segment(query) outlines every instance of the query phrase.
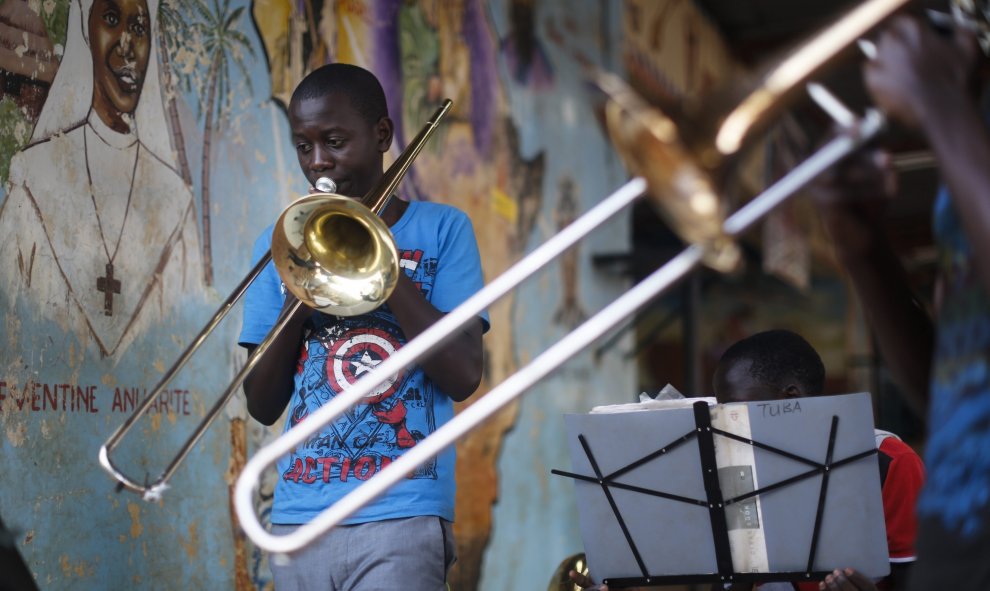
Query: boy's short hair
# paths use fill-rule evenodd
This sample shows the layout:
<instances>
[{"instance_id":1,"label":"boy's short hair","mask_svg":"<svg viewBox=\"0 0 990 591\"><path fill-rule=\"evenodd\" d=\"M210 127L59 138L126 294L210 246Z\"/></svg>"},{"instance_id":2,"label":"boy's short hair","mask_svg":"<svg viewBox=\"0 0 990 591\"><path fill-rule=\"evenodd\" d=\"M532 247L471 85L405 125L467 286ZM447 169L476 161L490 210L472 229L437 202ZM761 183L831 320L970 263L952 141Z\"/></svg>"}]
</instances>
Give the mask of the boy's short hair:
<instances>
[{"instance_id":1,"label":"boy's short hair","mask_svg":"<svg viewBox=\"0 0 990 591\"><path fill-rule=\"evenodd\" d=\"M763 384L779 389L786 387L788 380L795 379L800 383L805 395L813 396L822 394L824 390L825 372L824 364L815 349L801 336L793 332L785 330L771 330L755 334L739 341L727 349L719 361L720 366L727 367L738 361L749 360L751 364L749 371L751 377Z\"/></svg>"},{"instance_id":2,"label":"boy's short hair","mask_svg":"<svg viewBox=\"0 0 990 591\"><path fill-rule=\"evenodd\" d=\"M371 124L375 124L383 117L388 117L387 101L381 84L372 72L355 65L340 63L325 64L310 73L301 81L292 94L290 104L307 99L321 98L333 93L341 93L347 96L352 106Z\"/></svg>"}]
</instances>

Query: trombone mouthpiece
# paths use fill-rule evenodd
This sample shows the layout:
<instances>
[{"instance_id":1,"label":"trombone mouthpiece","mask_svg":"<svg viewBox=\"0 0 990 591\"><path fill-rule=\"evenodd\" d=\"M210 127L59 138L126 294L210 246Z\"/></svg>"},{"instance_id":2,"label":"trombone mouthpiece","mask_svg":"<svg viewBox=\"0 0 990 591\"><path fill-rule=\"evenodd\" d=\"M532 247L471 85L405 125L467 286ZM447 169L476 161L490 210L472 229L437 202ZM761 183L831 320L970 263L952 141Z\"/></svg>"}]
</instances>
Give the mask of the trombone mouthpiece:
<instances>
[{"instance_id":1,"label":"trombone mouthpiece","mask_svg":"<svg viewBox=\"0 0 990 591\"><path fill-rule=\"evenodd\" d=\"M320 177L315 184L315 188L320 191L324 193L335 193L337 189L337 185L333 180L328 177Z\"/></svg>"}]
</instances>

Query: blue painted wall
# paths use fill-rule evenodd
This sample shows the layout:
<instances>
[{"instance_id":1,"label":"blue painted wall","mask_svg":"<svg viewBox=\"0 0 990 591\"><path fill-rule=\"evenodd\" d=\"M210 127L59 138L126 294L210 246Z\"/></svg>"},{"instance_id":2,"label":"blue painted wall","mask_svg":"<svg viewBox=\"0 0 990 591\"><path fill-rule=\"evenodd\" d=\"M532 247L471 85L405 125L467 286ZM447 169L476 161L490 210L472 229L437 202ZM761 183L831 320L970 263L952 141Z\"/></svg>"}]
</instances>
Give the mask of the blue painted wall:
<instances>
[{"instance_id":1,"label":"blue painted wall","mask_svg":"<svg viewBox=\"0 0 990 591\"><path fill-rule=\"evenodd\" d=\"M144 21L158 80L145 80L139 103L175 101L189 168L187 189L178 166L178 139L166 118L142 122L137 134L145 143L168 146L156 156L172 171L169 181L133 182L131 201L153 204L141 211L112 196L101 202L105 216L128 212L116 262L126 259L149 272L116 275L122 282L144 280L153 287L118 345L103 345L79 318L99 322L101 310L81 310L74 303L95 286L95 276L68 283L37 270L52 268L39 244L32 272L25 272L35 235L28 228L5 225L3 260L7 280L0 290L3 345L0 351L0 511L41 589L176 588L223 589L266 584L267 572L252 573L251 557L231 519L228 490L249 433L242 404L234 403L222 414L175 475L161 501L146 503L130 492L114 492L114 483L97 464L97 449L124 420L249 268L250 247L256 235L304 184L291 179L295 167L283 111L270 98L268 65L245 1L228 3L185 2L161 8L179 11L183 23ZM90 103L89 46L69 47L65 27L85 26L88 7L73 0L50 3L4 2L6 18L24 29L13 41L18 50L0 57L4 77L21 85L6 84L2 119L3 161L28 160L26 184L5 178L0 220L14 219L11 195L22 186L37 187L32 198L75 220L81 229L92 216L94 198L80 190L79 168L50 164L46 175L35 174L43 159L26 147L44 103L59 64L83 55L81 71L63 70L63 103ZM241 319L235 313L172 384L170 399L136 424L113 458L126 473L140 480L157 476L230 379L243 356L235 345ZM229 20L226 76L213 94L210 159L212 284L205 282L202 250L204 141L211 76L207 25L221 14ZM160 251L150 248L165 212L192 201L193 213L179 258L158 269ZM101 255L99 237L80 230L71 250L57 253L59 266L84 268ZM98 194L107 175L131 178L131 161L95 163L99 156L92 150L91 175ZM168 51L173 87L166 87L166 63L156 52ZM165 30L177 36L174 45L160 44ZM116 313L128 308L124 296L115 296ZM38 145L57 144L59 134ZM41 176L55 180L54 189Z\"/></svg>"}]
</instances>

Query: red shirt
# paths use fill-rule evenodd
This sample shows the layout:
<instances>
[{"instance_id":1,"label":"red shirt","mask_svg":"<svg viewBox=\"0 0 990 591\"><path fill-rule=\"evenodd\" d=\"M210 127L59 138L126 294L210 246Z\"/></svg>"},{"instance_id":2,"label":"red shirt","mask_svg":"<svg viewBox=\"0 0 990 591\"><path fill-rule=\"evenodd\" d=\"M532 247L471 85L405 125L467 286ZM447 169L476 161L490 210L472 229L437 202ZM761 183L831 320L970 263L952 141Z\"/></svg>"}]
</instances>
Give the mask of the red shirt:
<instances>
[{"instance_id":1,"label":"red shirt","mask_svg":"<svg viewBox=\"0 0 990 591\"><path fill-rule=\"evenodd\" d=\"M916 559L915 542L917 531L917 521L915 511L916 502L924 481L924 468L921 458L906 444L895 435L881 430L876 430L881 477L882 497L889 556L892 563L912 562ZM818 591L818 582L795 583L798 591ZM881 581L880 589L884 589Z\"/></svg>"}]
</instances>

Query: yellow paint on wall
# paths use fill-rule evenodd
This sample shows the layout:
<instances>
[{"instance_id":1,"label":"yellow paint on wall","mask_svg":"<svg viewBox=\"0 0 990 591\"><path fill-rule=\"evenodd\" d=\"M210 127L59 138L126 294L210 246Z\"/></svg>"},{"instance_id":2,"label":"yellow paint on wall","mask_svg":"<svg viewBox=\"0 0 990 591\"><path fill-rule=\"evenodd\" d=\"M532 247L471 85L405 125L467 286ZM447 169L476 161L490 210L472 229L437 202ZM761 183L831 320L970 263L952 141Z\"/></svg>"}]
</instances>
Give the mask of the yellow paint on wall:
<instances>
[{"instance_id":1,"label":"yellow paint on wall","mask_svg":"<svg viewBox=\"0 0 990 591\"><path fill-rule=\"evenodd\" d=\"M627 56L634 55L640 60L650 63L654 69L653 74L663 78L662 83L672 85L669 89L679 96L692 96L705 89L706 77L711 81L721 79L735 67L728 49L717 30L695 7L689 0L629 0L626 5L623 39ZM688 58L691 50L696 52L692 60Z\"/></svg>"},{"instance_id":2,"label":"yellow paint on wall","mask_svg":"<svg viewBox=\"0 0 990 591\"><path fill-rule=\"evenodd\" d=\"M6 432L6 436L9 443L14 447L21 447L26 442L26 433L27 431L26 424L22 423L18 423L13 425L8 425Z\"/></svg>"},{"instance_id":3,"label":"yellow paint on wall","mask_svg":"<svg viewBox=\"0 0 990 591\"><path fill-rule=\"evenodd\" d=\"M341 0L336 7L336 43L337 61L370 67L370 57L364 49L368 44L366 40L368 35L366 22L371 18L368 12L369 8L366 3L352 0ZM330 31L325 30L321 32L325 38Z\"/></svg>"},{"instance_id":4,"label":"yellow paint on wall","mask_svg":"<svg viewBox=\"0 0 990 591\"><path fill-rule=\"evenodd\" d=\"M512 224L516 224L518 217L518 205L516 201L497 186L492 188L491 194L492 200L492 208L495 214L503 218Z\"/></svg>"},{"instance_id":5,"label":"yellow paint on wall","mask_svg":"<svg viewBox=\"0 0 990 591\"><path fill-rule=\"evenodd\" d=\"M197 524L194 522L189 524L188 529L188 541L184 539L180 538L180 543L189 560L193 560L197 556L198 546L198 539Z\"/></svg>"},{"instance_id":6,"label":"yellow paint on wall","mask_svg":"<svg viewBox=\"0 0 990 591\"><path fill-rule=\"evenodd\" d=\"M140 536L143 532L143 526L140 520L140 505L131 502L127 502L127 509L131 519L130 535L132 539Z\"/></svg>"},{"instance_id":7,"label":"yellow paint on wall","mask_svg":"<svg viewBox=\"0 0 990 591\"><path fill-rule=\"evenodd\" d=\"M61 555L59 559L59 566L65 579L77 578L81 579L93 575L95 569L87 564L85 561L80 561L76 564L72 564L68 555Z\"/></svg>"},{"instance_id":8,"label":"yellow paint on wall","mask_svg":"<svg viewBox=\"0 0 990 591\"><path fill-rule=\"evenodd\" d=\"M285 0L253 0L253 10L257 27L266 47L276 47L280 40L285 38L288 34L288 25L291 12L291 4Z\"/></svg>"}]
</instances>

